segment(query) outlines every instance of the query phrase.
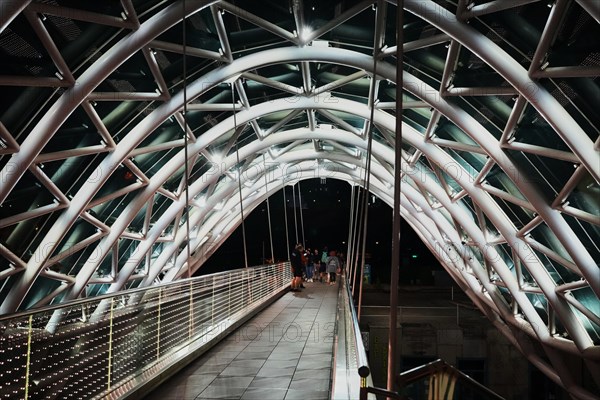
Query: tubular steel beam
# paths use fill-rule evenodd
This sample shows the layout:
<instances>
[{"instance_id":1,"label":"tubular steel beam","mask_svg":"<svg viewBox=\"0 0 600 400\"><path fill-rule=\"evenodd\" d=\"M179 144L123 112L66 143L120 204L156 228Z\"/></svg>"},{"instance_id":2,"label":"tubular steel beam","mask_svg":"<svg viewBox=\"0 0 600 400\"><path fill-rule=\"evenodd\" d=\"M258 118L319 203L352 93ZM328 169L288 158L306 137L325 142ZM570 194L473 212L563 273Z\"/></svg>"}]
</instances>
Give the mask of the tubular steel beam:
<instances>
[{"instance_id":1,"label":"tubular steel beam","mask_svg":"<svg viewBox=\"0 0 600 400\"><path fill-rule=\"evenodd\" d=\"M488 14L522 6L528 4L540 1L541 0L495 0L484 4L476 5L471 7L467 7L467 10L461 15L459 17L466 19L474 17L477 17Z\"/></svg>"},{"instance_id":2,"label":"tubular steel beam","mask_svg":"<svg viewBox=\"0 0 600 400\"><path fill-rule=\"evenodd\" d=\"M539 83L531 79L526 71L520 64L497 45L477 31L461 21L453 14L447 10L437 6L434 2L423 2L419 0L405 0L405 10L421 18L458 41L494 69L502 76L529 101L578 157L595 180L600 182L600 171L597 167L598 163L598 154L595 150L592 142L584 131L552 95ZM600 294L600 287L598 287L596 292Z\"/></svg>"},{"instance_id":3,"label":"tubular steel beam","mask_svg":"<svg viewBox=\"0 0 600 400\"><path fill-rule=\"evenodd\" d=\"M4 201L33 160L42 150L58 129L84 99L119 66L150 41L177 23L181 20L181 2L177 2L156 13L153 17L149 18L139 29L123 39L105 53L77 79L77 84L65 92L50 108L33 129L21 145L20 151L14 154L9 161L8 166L3 168L0 175L3 184L0 190L0 204ZM204 0L193 1L188 2L188 14L194 13L216 1ZM189 5L193 3L193 7Z\"/></svg>"},{"instance_id":4,"label":"tubular steel beam","mask_svg":"<svg viewBox=\"0 0 600 400\"><path fill-rule=\"evenodd\" d=\"M600 183L600 171L597 167L599 158L592 142L584 131L550 93L539 84L528 77L527 72L518 62L508 55L498 46L468 25L461 22L451 13L437 7L432 3L424 3L418 0L405 0L405 9L422 18L446 33L466 47L497 71L510 83L519 90L520 94L533 105L578 157L581 162L596 181ZM535 207L567 250L576 264L580 266L582 272L597 296L600 297L600 279L596 264L580 241L573 241L574 234L564 219L552 209L535 189L523 187L522 192ZM496 160L499 165L508 166L504 161ZM487 151L491 155L495 152Z\"/></svg>"}]
</instances>

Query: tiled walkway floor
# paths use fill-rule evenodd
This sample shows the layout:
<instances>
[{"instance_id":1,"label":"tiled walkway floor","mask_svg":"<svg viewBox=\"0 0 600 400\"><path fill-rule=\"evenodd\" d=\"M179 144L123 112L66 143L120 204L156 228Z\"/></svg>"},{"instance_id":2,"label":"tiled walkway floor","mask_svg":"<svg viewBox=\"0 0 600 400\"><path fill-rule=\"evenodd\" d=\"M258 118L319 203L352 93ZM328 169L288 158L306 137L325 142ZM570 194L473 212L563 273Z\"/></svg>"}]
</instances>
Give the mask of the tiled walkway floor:
<instances>
[{"instance_id":1,"label":"tiled walkway floor","mask_svg":"<svg viewBox=\"0 0 600 400\"><path fill-rule=\"evenodd\" d=\"M304 284L308 287L299 293L288 292L200 358L189 365L145 398L147 400L236 399L284 400L305 399L317 400L328 399L330 390L334 332L338 295L338 286L329 286L317 282Z\"/></svg>"}]
</instances>

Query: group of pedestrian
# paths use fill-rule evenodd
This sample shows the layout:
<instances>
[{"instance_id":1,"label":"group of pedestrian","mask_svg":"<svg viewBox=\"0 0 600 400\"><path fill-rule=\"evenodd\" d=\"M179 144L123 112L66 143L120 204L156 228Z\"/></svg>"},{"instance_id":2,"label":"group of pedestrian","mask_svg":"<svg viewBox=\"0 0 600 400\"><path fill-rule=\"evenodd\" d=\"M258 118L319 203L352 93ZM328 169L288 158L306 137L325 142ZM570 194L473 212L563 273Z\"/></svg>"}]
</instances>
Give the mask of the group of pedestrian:
<instances>
[{"instance_id":1,"label":"group of pedestrian","mask_svg":"<svg viewBox=\"0 0 600 400\"><path fill-rule=\"evenodd\" d=\"M297 292L304 287L303 282L313 282L317 281L333 286L336 282L336 277L342 273L344 264L344 259L343 254L339 254L334 250L329 251L326 246L321 252L317 249L304 248L302 244L297 244L290 255L290 259L293 277L291 284L291 291Z\"/></svg>"}]
</instances>

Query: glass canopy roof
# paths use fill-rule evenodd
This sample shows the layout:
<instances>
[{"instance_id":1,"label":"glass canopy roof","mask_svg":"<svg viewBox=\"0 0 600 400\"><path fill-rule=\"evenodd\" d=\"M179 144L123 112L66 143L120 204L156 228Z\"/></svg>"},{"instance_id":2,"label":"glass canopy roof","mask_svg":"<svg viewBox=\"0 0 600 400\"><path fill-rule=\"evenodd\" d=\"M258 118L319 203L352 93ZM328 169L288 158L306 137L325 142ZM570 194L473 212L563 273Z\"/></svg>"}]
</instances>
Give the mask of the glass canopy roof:
<instances>
[{"instance_id":1,"label":"glass canopy roof","mask_svg":"<svg viewBox=\"0 0 600 400\"><path fill-rule=\"evenodd\" d=\"M0 17L0 314L182 278L197 270L240 223L240 198L246 215L271 194L304 179L327 176L363 186L371 110L374 118L370 190L389 204L393 204L397 50L395 1L317 0L206 1L124 0L116 1L26 0L2 2ZM450 274L493 323L537 366L555 381L582 398L591 394L575 384L563 358L578 357L600 385L600 5L589 0L404 0L402 214Z\"/></svg>"}]
</instances>

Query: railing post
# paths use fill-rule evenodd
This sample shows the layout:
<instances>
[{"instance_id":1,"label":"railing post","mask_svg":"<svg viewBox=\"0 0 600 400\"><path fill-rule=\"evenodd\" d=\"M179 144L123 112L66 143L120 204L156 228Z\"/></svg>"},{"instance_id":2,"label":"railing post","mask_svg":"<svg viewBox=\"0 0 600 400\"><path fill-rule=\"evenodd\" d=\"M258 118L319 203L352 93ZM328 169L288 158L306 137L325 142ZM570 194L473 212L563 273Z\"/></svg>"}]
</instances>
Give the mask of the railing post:
<instances>
[{"instance_id":1,"label":"railing post","mask_svg":"<svg viewBox=\"0 0 600 400\"><path fill-rule=\"evenodd\" d=\"M161 302L162 288L159 288L158 300L157 311L157 331L156 346L157 344L156 351L156 357L157 361L159 360L160 356L160 333L161 311Z\"/></svg>"},{"instance_id":2,"label":"railing post","mask_svg":"<svg viewBox=\"0 0 600 400\"><path fill-rule=\"evenodd\" d=\"M361 377L360 386L359 399L362 400L367 400L368 394L367 380L365 377Z\"/></svg>"},{"instance_id":3,"label":"railing post","mask_svg":"<svg viewBox=\"0 0 600 400\"><path fill-rule=\"evenodd\" d=\"M249 270L248 272L247 279L249 291L250 300L249 304L252 304L253 300L253 294L251 280L251 275Z\"/></svg>"},{"instance_id":4,"label":"railing post","mask_svg":"<svg viewBox=\"0 0 600 400\"><path fill-rule=\"evenodd\" d=\"M244 280L244 272L242 269L241 274L241 280L240 278L241 284L240 282L241 288L241 292L242 300L241 299L242 310L245 306L244 293L245 293Z\"/></svg>"},{"instance_id":5,"label":"railing post","mask_svg":"<svg viewBox=\"0 0 600 400\"><path fill-rule=\"evenodd\" d=\"M109 337L108 342L109 346L108 355L108 363L107 384L107 388L109 392L111 388L111 380L112 358L112 345L113 327L114 305L114 297L111 297L110 313L109 320Z\"/></svg>"},{"instance_id":6,"label":"railing post","mask_svg":"<svg viewBox=\"0 0 600 400\"><path fill-rule=\"evenodd\" d=\"M231 275L233 274L229 273L228 276L228 315L228 319L231 315Z\"/></svg>"},{"instance_id":7,"label":"railing post","mask_svg":"<svg viewBox=\"0 0 600 400\"><path fill-rule=\"evenodd\" d=\"M216 277L214 275L213 278L212 290L211 307L211 325L213 328L214 330L214 311L215 293L215 281Z\"/></svg>"},{"instance_id":8,"label":"railing post","mask_svg":"<svg viewBox=\"0 0 600 400\"><path fill-rule=\"evenodd\" d=\"M29 317L28 324L28 335L27 348L26 363L25 388L25 400L28 400L29 379L30 367L31 342L32 340L32 323L33 315L32 313Z\"/></svg>"},{"instance_id":9,"label":"railing post","mask_svg":"<svg viewBox=\"0 0 600 400\"><path fill-rule=\"evenodd\" d=\"M194 317L193 296L193 283L191 279L190 281L189 294L189 308L188 329L188 341L191 341L191 339L193 335Z\"/></svg>"}]
</instances>

